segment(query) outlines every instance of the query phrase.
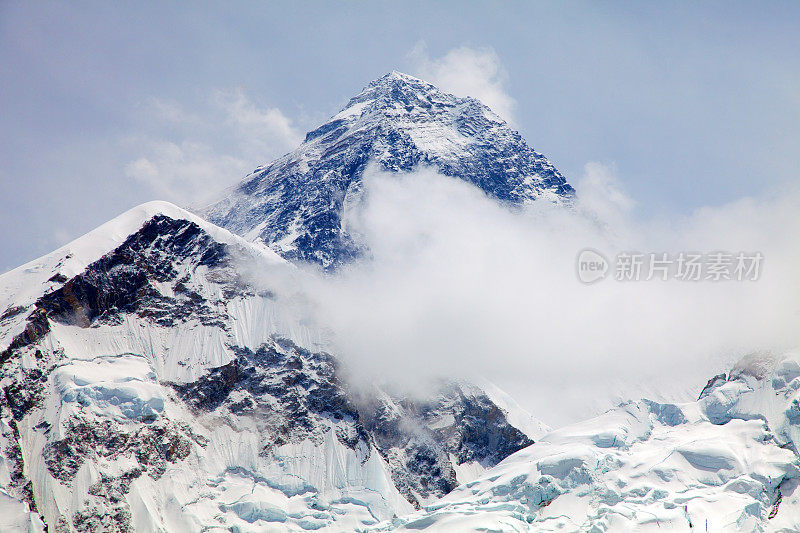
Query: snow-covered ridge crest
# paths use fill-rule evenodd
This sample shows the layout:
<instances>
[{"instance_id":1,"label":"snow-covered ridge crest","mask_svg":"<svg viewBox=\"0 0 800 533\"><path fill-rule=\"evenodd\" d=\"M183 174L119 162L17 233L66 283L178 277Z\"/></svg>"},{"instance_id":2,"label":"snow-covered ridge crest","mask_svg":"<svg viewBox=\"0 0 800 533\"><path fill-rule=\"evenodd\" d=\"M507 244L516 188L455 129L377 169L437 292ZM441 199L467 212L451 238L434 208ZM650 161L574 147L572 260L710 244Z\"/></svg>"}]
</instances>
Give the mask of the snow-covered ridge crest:
<instances>
[{"instance_id":1,"label":"snow-covered ridge crest","mask_svg":"<svg viewBox=\"0 0 800 533\"><path fill-rule=\"evenodd\" d=\"M497 201L512 204L523 204L539 200L564 205L571 203L573 190L554 166L542 155L532 149L521 136L487 107L474 98L460 98L442 91L431 84L404 74L393 72L372 82L326 123L308 133L300 147L266 166L260 167L215 202L199 211L209 220L251 240L263 242L287 259L313 262L327 268L352 260L363 252L344 227L342 219L345 206L357 204L362 196L364 171L370 164L391 172L408 172L423 166L433 167L437 172L469 182Z\"/></svg>"},{"instance_id":2,"label":"snow-covered ridge crest","mask_svg":"<svg viewBox=\"0 0 800 533\"><path fill-rule=\"evenodd\" d=\"M444 494L533 441L539 426L506 401L500 406L480 388L446 381L428 397L409 399L371 386L355 392L341 375L339 359L324 351L319 329L288 310L273 290L275 278L298 270L270 250L244 240L174 206L160 202L142 205L53 253L0 277L0 290L8 307L0 310L0 488L8 495L14 523L30 523L40 531L45 523L58 531L200 531L215 527L262 528L275 524L289 531L329 527L352 531L409 511ZM244 273L250 267L262 274L256 287Z\"/></svg>"},{"instance_id":3,"label":"snow-covered ridge crest","mask_svg":"<svg viewBox=\"0 0 800 533\"><path fill-rule=\"evenodd\" d=\"M163 201L151 201L137 206L46 255L0 275L0 308L5 308L11 305L26 305L39 296L40 286L47 283L52 276L59 274L65 278L69 278L82 272L87 266L118 246L127 238L141 228L144 223L158 215L163 215L176 220L186 220L196 224L219 242L248 248L270 262L281 263L286 262L269 249L256 243L252 243L224 229L214 225L194 214L171 203Z\"/></svg>"}]
</instances>

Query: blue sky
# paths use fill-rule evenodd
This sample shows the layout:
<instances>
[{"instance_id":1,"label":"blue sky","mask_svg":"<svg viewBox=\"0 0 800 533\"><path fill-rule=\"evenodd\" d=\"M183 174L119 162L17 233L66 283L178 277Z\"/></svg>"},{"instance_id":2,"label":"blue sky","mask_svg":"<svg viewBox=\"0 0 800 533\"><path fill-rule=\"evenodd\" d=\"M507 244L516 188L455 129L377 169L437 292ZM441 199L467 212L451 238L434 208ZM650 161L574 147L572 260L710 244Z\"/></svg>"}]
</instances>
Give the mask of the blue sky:
<instances>
[{"instance_id":1,"label":"blue sky","mask_svg":"<svg viewBox=\"0 0 800 533\"><path fill-rule=\"evenodd\" d=\"M408 2L130 3L122 6L99 2L4 2L0 6L0 272L45 253L139 203L160 198L186 204L233 183L251 169L291 149L304 133L330 116L369 81L393 69L420 75L455 92L473 92L504 112L535 148L547 155L573 184L579 180L588 161L609 165L636 203L639 217L673 217L747 196L768 194L799 181L800 148L800 4L787 2L623 3Z\"/></svg>"}]
</instances>

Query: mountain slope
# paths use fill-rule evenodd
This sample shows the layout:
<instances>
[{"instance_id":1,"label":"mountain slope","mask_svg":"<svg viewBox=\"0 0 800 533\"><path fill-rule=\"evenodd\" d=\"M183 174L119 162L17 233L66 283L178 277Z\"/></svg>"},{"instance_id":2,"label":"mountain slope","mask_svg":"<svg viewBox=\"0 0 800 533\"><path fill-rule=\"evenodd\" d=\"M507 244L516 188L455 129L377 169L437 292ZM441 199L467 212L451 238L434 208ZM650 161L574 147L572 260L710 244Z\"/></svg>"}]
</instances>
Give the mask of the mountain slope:
<instances>
[{"instance_id":1,"label":"mountain slope","mask_svg":"<svg viewBox=\"0 0 800 533\"><path fill-rule=\"evenodd\" d=\"M529 147L521 136L483 104L473 98L459 98L441 91L431 84L404 74L393 72L372 82L327 123L308 133L300 147L265 167L258 168L217 202L200 211L205 218L251 240L260 240L288 259L315 262L325 267L334 266L358 255L359 249L345 228L345 211L362 200L364 172L370 164L387 171L405 172L429 165L444 174L472 183L497 200L513 204L542 200L560 203L569 202L573 191L564 178L546 158Z\"/></svg>"},{"instance_id":2,"label":"mountain slope","mask_svg":"<svg viewBox=\"0 0 800 533\"><path fill-rule=\"evenodd\" d=\"M472 530L531 531L800 531L800 458L800 354L786 354L781 357L747 357L730 372L711 379L696 403L660 404L645 400L627 403L599 417L548 433L534 445L514 454L476 480L461 486L423 511L377 526L374 531L430 530L439 532Z\"/></svg>"},{"instance_id":3,"label":"mountain slope","mask_svg":"<svg viewBox=\"0 0 800 533\"><path fill-rule=\"evenodd\" d=\"M524 414L500 408L483 389L464 383L443 382L426 398L411 398L375 386L355 388L347 379L339 359L323 350L326 342L318 327L304 322L271 291L268 280L293 274L295 268L266 247L251 243L169 204L156 202L140 206L55 252L0 277L0 489L13 523L60 531L195 531L211 528L264 529L278 524L285 530L362 527L410 511L439 497L538 438L536 426L515 427L508 420L525 420ZM246 275L253 270L258 272L259 283Z\"/></svg>"}]
</instances>

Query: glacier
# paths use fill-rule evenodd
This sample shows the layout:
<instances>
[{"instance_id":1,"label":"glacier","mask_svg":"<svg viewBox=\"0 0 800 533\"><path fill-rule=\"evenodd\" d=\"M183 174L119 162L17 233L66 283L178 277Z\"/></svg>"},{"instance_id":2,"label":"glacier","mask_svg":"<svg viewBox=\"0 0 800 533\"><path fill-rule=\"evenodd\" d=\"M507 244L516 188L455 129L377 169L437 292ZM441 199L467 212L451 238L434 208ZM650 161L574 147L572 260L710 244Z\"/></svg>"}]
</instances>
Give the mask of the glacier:
<instances>
[{"instance_id":1,"label":"glacier","mask_svg":"<svg viewBox=\"0 0 800 533\"><path fill-rule=\"evenodd\" d=\"M696 402L669 404L643 400L626 403L594 419L549 432L532 445L512 455L477 479L461 486L422 511L382 523L370 531L588 531L774 531L787 532L800 530L800 463L798 457L800 398L800 353L747 356L726 374L712 378Z\"/></svg>"}]
</instances>

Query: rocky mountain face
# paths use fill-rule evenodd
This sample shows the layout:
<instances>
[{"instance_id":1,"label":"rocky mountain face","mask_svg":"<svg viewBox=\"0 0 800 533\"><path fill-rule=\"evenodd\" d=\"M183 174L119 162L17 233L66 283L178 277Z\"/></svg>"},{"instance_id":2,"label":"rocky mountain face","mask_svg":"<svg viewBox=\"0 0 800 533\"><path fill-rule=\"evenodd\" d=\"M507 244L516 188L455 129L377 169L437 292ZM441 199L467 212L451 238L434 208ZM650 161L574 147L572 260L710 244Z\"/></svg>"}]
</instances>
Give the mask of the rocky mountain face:
<instances>
[{"instance_id":1,"label":"rocky mountain face","mask_svg":"<svg viewBox=\"0 0 800 533\"><path fill-rule=\"evenodd\" d=\"M153 203L141 206L62 249L0 277L0 497L10 528L57 531L146 531L261 530L358 529L422 507L533 442L538 433L510 424L508 408L484 389L464 383L443 380L426 398L411 397L376 386L353 387L339 358L324 349L324 336L287 313L270 287L244 277L242 265L258 270L267 281L271 272L292 272L294 268L265 247L254 245L169 204Z\"/></svg>"},{"instance_id":2,"label":"rocky mountain face","mask_svg":"<svg viewBox=\"0 0 800 533\"><path fill-rule=\"evenodd\" d=\"M365 171L371 164L377 169L393 172L408 172L425 166L475 185L490 197L509 204L522 204L538 200L562 204L570 201L573 190L556 168L542 155L533 150L517 132L478 100L450 95L419 79L395 71L372 82L326 123L309 133L299 148L268 165L257 169L217 202L201 210L200 214L212 222L250 240L263 242L287 259L312 262L329 268L357 257L362 250L347 231L344 214L348 208L362 201Z\"/></svg>"}]
</instances>

